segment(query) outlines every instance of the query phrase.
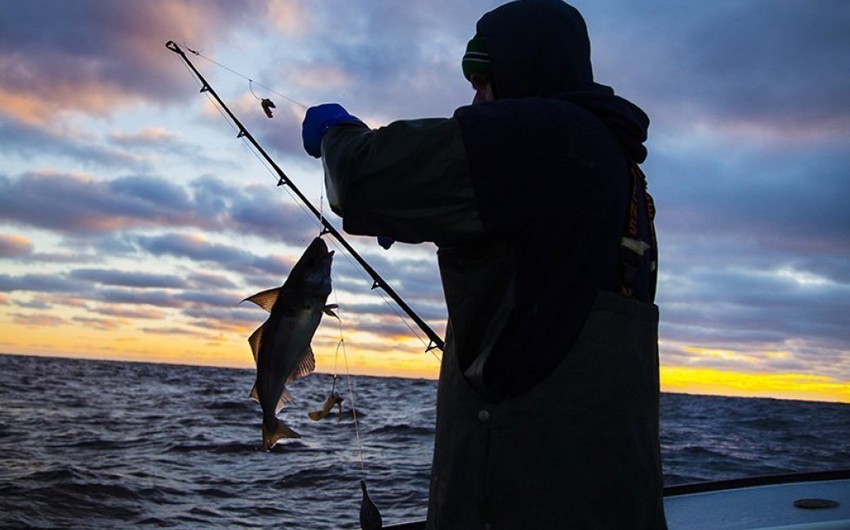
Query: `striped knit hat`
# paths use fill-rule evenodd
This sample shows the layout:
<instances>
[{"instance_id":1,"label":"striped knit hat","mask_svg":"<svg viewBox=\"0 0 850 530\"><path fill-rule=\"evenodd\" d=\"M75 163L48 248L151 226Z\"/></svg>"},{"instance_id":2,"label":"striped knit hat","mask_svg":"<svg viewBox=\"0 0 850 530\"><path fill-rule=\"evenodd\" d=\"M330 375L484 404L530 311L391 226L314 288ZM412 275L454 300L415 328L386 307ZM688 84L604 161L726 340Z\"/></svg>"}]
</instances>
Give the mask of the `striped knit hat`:
<instances>
[{"instance_id":1,"label":"striped knit hat","mask_svg":"<svg viewBox=\"0 0 850 530\"><path fill-rule=\"evenodd\" d=\"M473 73L490 75L491 69L490 57L485 45L484 41L477 33L469 42L465 53L462 60L462 69L465 77L469 80Z\"/></svg>"}]
</instances>

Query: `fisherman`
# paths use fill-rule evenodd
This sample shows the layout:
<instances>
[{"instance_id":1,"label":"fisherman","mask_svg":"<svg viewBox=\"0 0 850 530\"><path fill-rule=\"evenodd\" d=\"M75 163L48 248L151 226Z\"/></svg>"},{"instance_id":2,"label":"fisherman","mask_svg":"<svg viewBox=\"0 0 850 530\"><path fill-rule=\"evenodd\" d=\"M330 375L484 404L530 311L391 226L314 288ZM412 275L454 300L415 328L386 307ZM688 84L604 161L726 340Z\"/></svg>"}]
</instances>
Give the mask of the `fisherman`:
<instances>
[{"instance_id":1,"label":"fisherman","mask_svg":"<svg viewBox=\"0 0 850 530\"><path fill-rule=\"evenodd\" d=\"M658 308L654 305L657 251L652 224L654 210L641 169L649 120L641 109L593 80L588 35L581 13L559 0L518 0L483 15L461 63L463 72L476 91L472 105L459 107L452 117L397 121L374 131L336 103L309 108L302 129L305 151L323 159L329 201L347 232L409 243L435 242L449 319L439 382L436 430L427 524L429 529L597 529L665 529L658 429Z\"/></svg>"}]
</instances>

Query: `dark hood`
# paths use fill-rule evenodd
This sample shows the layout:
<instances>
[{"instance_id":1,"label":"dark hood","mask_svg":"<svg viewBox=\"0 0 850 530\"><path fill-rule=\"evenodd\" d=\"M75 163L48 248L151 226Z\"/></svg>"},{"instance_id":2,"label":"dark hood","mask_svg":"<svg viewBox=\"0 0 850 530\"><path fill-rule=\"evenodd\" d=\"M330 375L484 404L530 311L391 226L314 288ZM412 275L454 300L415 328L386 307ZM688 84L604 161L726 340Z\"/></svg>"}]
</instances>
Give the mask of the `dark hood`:
<instances>
[{"instance_id":1,"label":"dark hood","mask_svg":"<svg viewBox=\"0 0 850 530\"><path fill-rule=\"evenodd\" d=\"M609 127L624 147L630 160L637 163L641 163L646 159L647 151L643 144L647 139L647 133L649 125L649 119L645 112L637 106L624 98L617 96L612 88L599 84L593 83L582 90L574 90L561 94L557 99L564 99L584 108L594 114Z\"/></svg>"},{"instance_id":2,"label":"dark hood","mask_svg":"<svg viewBox=\"0 0 850 530\"><path fill-rule=\"evenodd\" d=\"M538 97L565 99L592 112L610 127L623 144L633 161L642 162L646 157L646 149L642 144L646 140L649 119L641 109L624 98L614 95L612 88L594 83L590 54L590 43L584 19L575 8L559 0L519 0L499 7L485 14L477 23L477 34L483 39L490 58L494 90L498 99Z\"/></svg>"},{"instance_id":3,"label":"dark hood","mask_svg":"<svg viewBox=\"0 0 850 530\"><path fill-rule=\"evenodd\" d=\"M477 23L477 33L484 41L491 60L493 82L499 98L550 97L593 83L593 77L590 59L590 44L584 20L576 9L559 0L521 0L503 5L485 14Z\"/></svg>"}]
</instances>

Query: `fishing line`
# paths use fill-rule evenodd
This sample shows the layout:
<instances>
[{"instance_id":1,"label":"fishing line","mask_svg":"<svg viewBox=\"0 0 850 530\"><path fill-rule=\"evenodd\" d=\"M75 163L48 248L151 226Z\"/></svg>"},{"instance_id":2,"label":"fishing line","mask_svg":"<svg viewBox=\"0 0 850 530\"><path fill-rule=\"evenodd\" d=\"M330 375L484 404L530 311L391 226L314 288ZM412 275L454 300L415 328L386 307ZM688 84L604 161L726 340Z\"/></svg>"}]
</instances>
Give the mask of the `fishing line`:
<instances>
[{"instance_id":1,"label":"fishing line","mask_svg":"<svg viewBox=\"0 0 850 530\"><path fill-rule=\"evenodd\" d=\"M276 95L306 110L308 109L308 106L296 100L284 95L261 83L255 81L249 77L239 72L204 55L200 52L193 49L184 42L183 45L186 49L194 55L200 57L237 76L249 81L249 88L253 83ZM261 99L255 95L254 95L257 99Z\"/></svg>"},{"instance_id":2,"label":"fishing line","mask_svg":"<svg viewBox=\"0 0 850 530\"><path fill-rule=\"evenodd\" d=\"M441 357L422 336L420 332L392 302L383 291L377 290L374 281L366 272L361 269L347 251L334 240L329 241L351 266L353 270L368 282L372 283L372 289L386 306L404 325L415 338L419 340L425 350L431 354L440 363ZM321 217L317 220L305 206L299 202L289 189L285 187L284 190L296 204L320 230L319 236L324 234L323 214L324 200L320 199ZM264 159L254 150L249 142L243 138L243 142L246 147L259 161L272 177L277 178L272 168L268 166Z\"/></svg>"},{"instance_id":3,"label":"fishing line","mask_svg":"<svg viewBox=\"0 0 850 530\"><path fill-rule=\"evenodd\" d=\"M337 320L339 335L335 357L334 378L333 383L335 387L336 382L339 352L342 350L346 373L346 377L349 389L349 396L351 400L351 405L353 424L355 432L358 453L361 470L361 477L365 480L365 462L360 434L359 425L356 412L356 402L352 379L349 369L347 358L347 354L342 321L337 289L334 289L334 301L336 305Z\"/></svg>"},{"instance_id":4,"label":"fishing line","mask_svg":"<svg viewBox=\"0 0 850 530\"><path fill-rule=\"evenodd\" d=\"M410 331L439 362L440 358L432 349L444 347L442 339L417 315L379 274L363 259L334 226L325 219L323 211L318 211L276 164L231 111L180 49L172 40L165 44L168 49L177 53L182 57L185 66L201 85L201 93L205 93L217 110L237 133L237 137L248 143L248 148L277 181L278 186L283 185L292 199L298 198L295 203L322 227L320 234L331 233L334 237L334 246L341 250L340 245L346 250L342 253L351 264L372 283L372 290L381 287L380 297L391 311L396 314ZM250 78L189 48L190 52L205 59L234 74L253 82ZM429 342L425 342L419 333L404 316L399 313L398 309L403 309L406 314L428 338ZM303 104L269 89L285 99L305 108ZM391 298L399 307L388 302L387 297ZM353 265L355 260L360 267Z\"/></svg>"},{"instance_id":5,"label":"fishing line","mask_svg":"<svg viewBox=\"0 0 850 530\"><path fill-rule=\"evenodd\" d=\"M349 388L349 394L352 401L351 404L352 416L354 427L361 471L361 475L364 480L366 478L365 463L359 426L356 411L356 404L352 378L351 376L347 359L347 353L344 341L341 341L344 362L346 370L346 377Z\"/></svg>"},{"instance_id":6,"label":"fishing line","mask_svg":"<svg viewBox=\"0 0 850 530\"><path fill-rule=\"evenodd\" d=\"M253 89L253 80L250 80L249 78L249 89L251 93L255 98L256 100L261 101L263 99L258 96L256 94Z\"/></svg>"}]
</instances>

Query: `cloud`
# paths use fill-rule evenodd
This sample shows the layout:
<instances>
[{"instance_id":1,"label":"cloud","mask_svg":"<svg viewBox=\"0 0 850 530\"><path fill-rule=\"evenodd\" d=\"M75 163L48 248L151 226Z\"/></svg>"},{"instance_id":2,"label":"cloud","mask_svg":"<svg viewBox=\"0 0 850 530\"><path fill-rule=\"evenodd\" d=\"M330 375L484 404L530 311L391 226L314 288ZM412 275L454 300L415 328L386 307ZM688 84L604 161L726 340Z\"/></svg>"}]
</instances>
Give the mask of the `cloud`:
<instances>
[{"instance_id":1,"label":"cloud","mask_svg":"<svg viewBox=\"0 0 850 530\"><path fill-rule=\"evenodd\" d=\"M76 281L66 279L59 275L30 273L16 276L5 274L0 274L0 292L23 291L31 291L51 293L63 293L74 292L80 284Z\"/></svg>"},{"instance_id":2,"label":"cloud","mask_svg":"<svg viewBox=\"0 0 850 530\"><path fill-rule=\"evenodd\" d=\"M191 261L214 263L235 271L262 273L270 272L269 268L278 271L292 267L290 261L284 258L266 257L258 257L246 250L235 246L212 242L199 234L192 235L184 234L170 233L156 236L139 236L134 239L141 249L155 256L171 256L193 260Z\"/></svg>"},{"instance_id":3,"label":"cloud","mask_svg":"<svg viewBox=\"0 0 850 530\"><path fill-rule=\"evenodd\" d=\"M243 333L249 328L248 334L264 322L268 314L260 310L251 310L247 305L243 307L236 307L221 306L217 307L197 306L186 309L183 313L196 320L194 325L215 330L228 329Z\"/></svg>"},{"instance_id":4,"label":"cloud","mask_svg":"<svg viewBox=\"0 0 850 530\"><path fill-rule=\"evenodd\" d=\"M70 2L13 2L0 15L0 137L4 170L0 177L0 299L9 321L61 323L109 328L114 322L139 320L135 326L175 334L203 329L247 334L264 319L263 311L236 303L257 290L279 285L317 230L317 222L269 178L257 185L245 164L253 162L175 55L163 46L169 38L203 53L189 56L259 141L291 172L316 178L305 183L318 189L321 163L304 156L299 133L304 110L281 94L308 105L335 100L375 127L396 119L448 115L473 94L460 74L459 59L479 16L499 1L411 3L287 0L243 3L155 0L128 6L93 0ZM839 0L818 3L721 0L698 8L671 0L651 6L614 0L575 0L589 22L596 78L647 109L652 120L646 169L658 208L662 361L670 365L824 373L848 379L846 316L850 281L850 180L850 98L850 69L843 67L850 52L850 10ZM446 315L433 246L396 245L386 253L370 238L351 237L349 241L422 317L441 330ZM370 290L371 280L339 251L332 278L348 336L361 332L375 351L392 350L410 334L395 303ZM256 97L271 97L277 104L274 119L265 118Z\"/></svg>"},{"instance_id":5,"label":"cloud","mask_svg":"<svg viewBox=\"0 0 850 530\"><path fill-rule=\"evenodd\" d=\"M291 51L264 74L264 78L278 80L286 94L308 105L331 101L340 102L356 115L377 126L393 119L407 118L413 109L422 116L448 116L454 108L471 100L472 93L460 72L460 59L467 41L474 33L474 22L481 15L482 5L442 1L422 5L410 4L375 3L365 10L359 5L342 2L310 4L312 30L296 38L275 36L283 48Z\"/></svg>"},{"instance_id":6,"label":"cloud","mask_svg":"<svg viewBox=\"0 0 850 530\"><path fill-rule=\"evenodd\" d=\"M31 314L13 313L9 314L15 324L22 326L33 328L46 327L54 327L63 325L67 323L66 319L54 315L49 313L35 313Z\"/></svg>"},{"instance_id":7,"label":"cloud","mask_svg":"<svg viewBox=\"0 0 850 530\"><path fill-rule=\"evenodd\" d=\"M140 171L150 169L151 164L144 156L124 149L117 149L98 144L97 137L82 134L78 132L56 129L52 127L39 128L24 124L18 124L4 120L0 115L0 140L9 154L14 154L29 161L33 157L40 159L48 155L57 156L86 168L106 167L111 168L132 168Z\"/></svg>"},{"instance_id":8,"label":"cloud","mask_svg":"<svg viewBox=\"0 0 850 530\"><path fill-rule=\"evenodd\" d=\"M190 271L187 277L187 282L190 287L194 289L208 289L215 288L232 289L237 285L229 278L221 274L210 272L204 272Z\"/></svg>"},{"instance_id":9,"label":"cloud","mask_svg":"<svg viewBox=\"0 0 850 530\"><path fill-rule=\"evenodd\" d=\"M172 142L180 137L176 134L160 127L146 127L138 131L129 133L120 131L111 133L109 136L111 140L118 144L133 147L153 147L160 148L161 146Z\"/></svg>"},{"instance_id":10,"label":"cloud","mask_svg":"<svg viewBox=\"0 0 850 530\"><path fill-rule=\"evenodd\" d=\"M158 320L166 317L166 313L157 309L145 307L133 308L132 309L120 306L103 306L101 307L94 307L89 309L90 312L101 314L119 319L131 319Z\"/></svg>"},{"instance_id":11,"label":"cloud","mask_svg":"<svg viewBox=\"0 0 850 530\"><path fill-rule=\"evenodd\" d=\"M844 2L833 0L820 3L755 1L745 3L723 0L697 8L673 1L661 2L650 11L640 4L617 4L617 17L611 17L612 2L593 3L583 7L593 42L596 76L602 83L611 84L629 97L636 97L664 127L693 131L696 126L705 125L729 132L733 123L748 135L769 133L788 141L812 135L819 137L850 131L850 101L844 96L850 89L850 73L844 66L850 46L850 34L845 30L850 22L850 12Z\"/></svg>"},{"instance_id":12,"label":"cloud","mask_svg":"<svg viewBox=\"0 0 850 530\"><path fill-rule=\"evenodd\" d=\"M180 279L170 275L162 274L154 274L142 272L119 271L112 269L77 269L69 272L69 277L77 279L84 280L104 285L110 285L131 287L152 288L178 288L184 286L184 282Z\"/></svg>"},{"instance_id":13,"label":"cloud","mask_svg":"<svg viewBox=\"0 0 850 530\"><path fill-rule=\"evenodd\" d=\"M188 290L177 296L182 300L195 306L210 307L233 308L243 299L249 295L244 295L236 294L232 291L224 291L218 290L210 292L200 291Z\"/></svg>"},{"instance_id":14,"label":"cloud","mask_svg":"<svg viewBox=\"0 0 850 530\"><path fill-rule=\"evenodd\" d=\"M306 214L292 202L283 202L284 197L270 195L267 188L251 187L239 189L212 178L197 179L188 187L157 177L137 175L102 181L91 176L43 171L27 173L16 179L0 176L0 220L20 226L32 226L68 235L90 235L112 233L117 231L162 226L235 231L283 242L287 240L298 244L311 238L316 229ZM289 229L281 231L283 225Z\"/></svg>"},{"instance_id":15,"label":"cloud","mask_svg":"<svg viewBox=\"0 0 850 530\"><path fill-rule=\"evenodd\" d=\"M83 326L105 331L109 331L121 328L123 326L127 323L116 319L90 317L76 316L69 319L73 322L84 325Z\"/></svg>"},{"instance_id":16,"label":"cloud","mask_svg":"<svg viewBox=\"0 0 850 530\"><path fill-rule=\"evenodd\" d=\"M16 234L0 234L0 258L14 258L27 256L32 254L33 249L33 245L29 238Z\"/></svg>"},{"instance_id":17,"label":"cloud","mask_svg":"<svg viewBox=\"0 0 850 530\"><path fill-rule=\"evenodd\" d=\"M175 296L175 293L165 290L143 289L145 290L113 288L111 289L101 289L97 293L93 293L99 301L106 303L124 304L133 305L149 305L161 308L182 308L185 304Z\"/></svg>"},{"instance_id":18,"label":"cloud","mask_svg":"<svg viewBox=\"0 0 850 530\"><path fill-rule=\"evenodd\" d=\"M194 1L176 2L157 0L129 5L93 0L80 0L72 3L36 1L10 4L0 14L0 24L4 29L0 38L0 107L0 112L22 123L42 125L55 118L56 113L80 112L92 115L107 115L117 108L148 99L166 101L186 96L184 72L162 59L170 53L164 46L167 40L189 41L199 46L228 41L230 30L255 17L261 7L260 2L243 2L238 5L225 1L203 2Z\"/></svg>"},{"instance_id":19,"label":"cloud","mask_svg":"<svg viewBox=\"0 0 850 530\"><path fill-rule=\"evenodd\" d=\"M48 172L28 173L19 179L0 178L0 219L20 225L28 225L63 233L102 233L139 226L151 226L159 223L185 225L208 225L206 219L186 213L189 201L187 193L182 189L161 179L140 177L127 177L105 182L83 175Z\"/></svg>"},{"instance_id":20,"label":"cloud","mask_svg":"<svg viewBox=\"0 0 850 530\"><path fill-rule=\"evenodd\" d=\"M206 337L205 333L185 327L169 326L163 327L148 327L142 328L143 332L152 334L176 336L187 336Z\"/></svg>"}]
</instances>

